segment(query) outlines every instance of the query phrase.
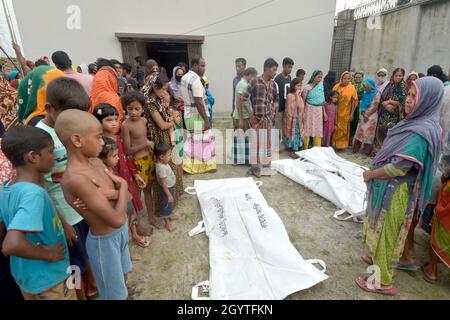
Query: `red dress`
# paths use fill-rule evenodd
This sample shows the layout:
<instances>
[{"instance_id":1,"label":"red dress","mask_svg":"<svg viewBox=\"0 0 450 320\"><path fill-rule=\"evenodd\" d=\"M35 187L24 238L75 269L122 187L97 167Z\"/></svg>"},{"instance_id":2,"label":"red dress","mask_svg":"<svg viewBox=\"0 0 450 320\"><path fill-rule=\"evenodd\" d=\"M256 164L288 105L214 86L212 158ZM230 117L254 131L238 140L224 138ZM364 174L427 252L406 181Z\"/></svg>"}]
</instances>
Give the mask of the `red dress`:
<instances>
[{"instance_id":1,"label":"red dress","mask_svg":"<svg viewBox=\"0 0 450 320\"><path fill-rule=\"evenodd\" d=\"M137 173L137 169L135 165L127 156L125 152L125 147L123 142L120 136L116 136L116 141L118 148L118 163L116 168L118 175L122 178L127 181L130 192L132 196L132 202L137 214L138 214L142 211L143 207L142 201L136 185L134 181L133 175Z\"/></svg>"}]
</instances>

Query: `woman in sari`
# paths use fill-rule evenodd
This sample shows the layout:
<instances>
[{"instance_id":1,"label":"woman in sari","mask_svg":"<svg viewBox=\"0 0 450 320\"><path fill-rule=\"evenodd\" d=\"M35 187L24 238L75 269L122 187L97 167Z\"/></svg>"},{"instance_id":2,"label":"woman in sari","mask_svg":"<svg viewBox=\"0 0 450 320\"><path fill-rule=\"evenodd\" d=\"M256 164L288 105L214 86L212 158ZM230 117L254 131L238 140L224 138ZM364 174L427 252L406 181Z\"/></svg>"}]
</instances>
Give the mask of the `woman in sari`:
<instances>
[{"instance_id":1,"label":"woman in sari","mask_svg":"<svg viewBox=\"0 0 450 320\"><path fill-rule=\"evenodd\" d=\"M285 139L284 141L287 147L291 151L290 155L292 158L296 158L295 152L301 150L303 143L302 137L303 129L303 119L304 105L303 100L301 97L301 90L302 84L298 78L294 78L291 83L290 87L290 91L288 95L286 100L285 123Z\"/></svg>"},{"instance_id":2,"label":"woman in sari","mask_svg":"<svg viewBox=\"0 0 450 320\"><path fill-rule=\"evenodd\" d=\"M406 239L412 223L416 207L419 212L423 211L429 199L434 175L438 166L438 160L442 147L441 129L439 125L439 116L441 111L444 91L442 82L432 77L426 77L413 82L408 91L405 106L406 118L389 131L381 149L374 159L370 171L364 172L364 179L368 184L368 198L367 217L364 227L365 241L373 255L366 254L362 256L363 261L370 265L378 266L380 277L375 285L368 282L368 278L358 277L355 281L361 289L369 292L390 295L394 295L398 292L393 283L393 270L391 266L391 262L401 264L400 258L403 252Z\"/></svg>"},{"instance_id":3,"label":"woman in sari","mask_svg":"<svg viewBox=\"0 0 450 320\"><path fill-rule=\"evenodd\" d=\"M364 83L363 85L364 77L364 71L358 71L356 72L355 73L354 78L352 82L357 92L358 98L358 105L355 110L354 114L353 119L351 122L350 129L350 144L352 144L359 123L360 115L361 109L360 111L359 105L361 102L363 98L365 90L364 89Z\"/></svg>"},{"instance_id":4,"label":"woman in sari","mask_svg":"<svg viewBox=\"0 0 450 320\"><path fill-rule=\"evenodd\" d=\"M440 168L442 172L442 186L440 190L439 196L433 219L431 237L430 260L422 268L423 276L424 280L432 284L436 282L437 278L438 264L439 260L443 262L450 269L450 136L449 134L446 148L442 157Z\"/></svg>"},{"instance_id":5,"label":"woman in sari","mask_svg":"<svg viewBox=\"0 0 450 320\"><path fill-rule=\"evenodd\" d=\"M91 106L89 110L92 113L95 107L102 103L106 103L109 104L115 108L119 114L118 119L120 129L124 118L124 111L122 107L121 100L119 94L118 95L119 90L117 74L115 70L111 67L107 66L101 68L94 77L92 86L91 97Z\"/></svg>"},{"instance_id":6,"label":"woman in sari","mask_svg":"<svg viewBox=\"0 0 450 320\"><path fill-rule=\"evenodd\" d=\"M310 80L302 93L302 97L305 105L305 117L304 121L305 139L304 149L309 149L310 138L313 137L314 147L321 147L321 145L323 134L323 108L326 102L325 99L325 93L322 79L323 73L319 70L315 70Z\"/></svg>"},{"instance_id":7,"label":"woman in sari","mask_svg":"<svg viewBox=\"0 0 450 320\"><path fill-rule=\"evenodd\" d=\"M378 106L380 101L381 95L376 86L376 81L370 77L365 79L363 84L365 92L361 101L360 106L361 117L360 117L353 144L353 153L359 153L361 147L364 143L364 152L367 156L371 155L377 127L378 117Z\"/></svg>"},{"instance_id":8,"label":"woman in sari","mask_svg":"<svg viewBox=\"0 0 450 320\"><path fill-rule=\"evenodd\" d=\"M389 83L389 82L386 78L388 74L388 73L387 69L383 68L382 68L378 70L376 74L377 85L377 89L382 93L384 92L384 90Z\"/></svg>"},{"instance_id":9,"label":"woman in sari","mask_svg":"<svg viewBox=\"0 0 450 320\"><path fill-rule=\"evenodd\" d=\"M163 106L162 100L164 99L167 93L165 88L169 85L168 80L165 76L153 74L147 77L143 90L142 90L146 100L145 110L144 115L148 122L148 139L156 144L163 143L168 145L172 145L171 136L170 132L175 126L172 116L169 109ZM175 206L184 191L183 186L183 181L177 166L172 158L169 164L176 177L176 184L174 198ZM153 188L153 198L157 212L159 212L161 208L161 197L159 188ZM154 227L161 228L155 222Z\"/></svg>"},{"instance_id":10,"label":"woman in sari","mask_svg":"<svg viewBox=\"0 0 450 320\"><path fill-rule=\"evenodd\" d=\"M404 114L404 108L406 93L407 84L404 80L405 74L405 70L401 68L396 68L393 73L391 79L389 83L386 87L382 94L381 101L378 112L379 114L379 125L387 125L391 124L396 125L403 118Z\"/></svg>"},{"instance_id":11,"label":"woman in sari","mask_svg":"<svg viewBox=\"0 0 450 320\"><path fill-rule=\"evenodd\" d=\"M351 82L351 76L350 72L346 71L341 76L340 82L332 89L337 92L338 92L339 96L338 102L338 106L337 125L334 133L333 140L333 144L337 150L341 150L345 149L349 146L350 134L350 124L353 119L354 112L358 104L358 97L357 92L354 86Z\"/></svg>"}]
</instances>

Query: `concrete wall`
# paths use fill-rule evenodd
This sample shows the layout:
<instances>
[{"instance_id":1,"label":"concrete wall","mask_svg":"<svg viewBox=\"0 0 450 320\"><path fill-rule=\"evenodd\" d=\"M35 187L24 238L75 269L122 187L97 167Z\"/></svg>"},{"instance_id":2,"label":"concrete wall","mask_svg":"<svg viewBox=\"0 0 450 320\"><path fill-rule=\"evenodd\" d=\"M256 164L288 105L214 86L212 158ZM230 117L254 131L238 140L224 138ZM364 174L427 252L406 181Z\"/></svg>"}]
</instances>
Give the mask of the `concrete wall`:
<instances>
[{"instance_id":1,"label":"concrete wall","mask_svg":"<svg viewBox=\"0 0 450 320\"><path fill-rule=\"evenodd\" d=\"M352 67L364 70L369 74L374 74L378 68L384 67L391 71L397 67L404 67L407 72L414 71L426 73L427 69L434 64L440 64L446 71L450 66L450 1L446 0L426 1L419 5L409 5L386 12L381 15L380 25L381 29L377 28L377 21L372 18L357 20L353 50Z\"/></svg>"},{"instance_id":2,"label":"concrete wall","mask_svg":"<svg viewBox=\"0 0 450 320\"><path fill-rule=\"evenodd\" d=\"M120 43L115 37L116 32L164 34L174 35L183 34L200 26L204 26L239 13L264 2L260 0L222 1L194 0L190 1L180 0L161 1L149 0L131 0L127 1L111 0L98 0L94 1L82 0L44 0L40 1L14 0L14 7L26 55L34 59L43 54L49 55L56 50L66 50L75 64L92 62L99 56L122 59ZM255 66L260 73L265 58L272 56L281 64L283 57L290 56L296 61L295 69L302 67L309 73L317 67L327 71L329 63L336 1L285 0L273 2L217 24L196 30L188 35L204 35L203 55L207 63L207 74L217 101L216 111L228 112L231 108L232 89L231 84L235 74L234 59L241 56L248 58L248 66ZM67 6L77 4L81 9L81 30L69 30L66 26L68 16L66 12ZM266 28L259 28L292 20L298 21ZM256 28L256 30L242 32L242 29Z\"/></svg>"}]
</instances>

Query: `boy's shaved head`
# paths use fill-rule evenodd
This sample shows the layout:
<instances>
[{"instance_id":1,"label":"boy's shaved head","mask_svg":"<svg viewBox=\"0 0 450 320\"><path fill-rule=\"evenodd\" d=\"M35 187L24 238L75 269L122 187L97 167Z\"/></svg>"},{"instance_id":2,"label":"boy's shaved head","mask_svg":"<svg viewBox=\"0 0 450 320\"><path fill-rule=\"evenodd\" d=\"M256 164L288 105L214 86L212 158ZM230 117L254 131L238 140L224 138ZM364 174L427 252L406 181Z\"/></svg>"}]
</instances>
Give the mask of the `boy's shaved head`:
<instances>
[{"instance_id":1,"label":"boy's shaved head","mask_svg":"<svg viewBox=\"0 0 450 320\"><path fill-rule=\"evenodd\" d=\"M87 112L75 109L69 109L61 113L57 119L55 126L55 130L62 143L68 148L70 144L70 139L73 134L77 134L83 136L88 133L97 130L101 130L101 125L99 121L91 114Z\"/></svg>"}]
</instances>

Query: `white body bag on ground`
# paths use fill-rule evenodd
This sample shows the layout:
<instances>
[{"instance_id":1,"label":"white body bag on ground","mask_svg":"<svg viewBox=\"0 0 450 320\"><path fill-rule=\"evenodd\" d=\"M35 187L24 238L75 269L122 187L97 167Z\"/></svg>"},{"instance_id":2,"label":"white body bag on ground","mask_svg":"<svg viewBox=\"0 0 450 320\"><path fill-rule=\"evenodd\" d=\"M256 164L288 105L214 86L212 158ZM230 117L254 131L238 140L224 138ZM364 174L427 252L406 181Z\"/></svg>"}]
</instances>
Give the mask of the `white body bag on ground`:
<instances>
[{"instance_id":1,"label":"white body bag on ground","mask_svg":"<svg viewBox=\"0 0 450 320\"><path fill-rule=\"evenodd\" d=\"M199 226L190 232L190 236L206 231L209 238L210 273L209 281L201 283L193 288L192 295L193 300L199 300L198 288L208 289L209 293L209 299L218 300L281 300L293 293L309 288L327 279L325 263L319 260L311 260L305 261L291 243L283 223L275 211L267 203L257 185L252 178L231 179L200 181L195 181L195 190L200 203L203 219ZM323 270L319 271L313 264L320 264ZM187 188L186 192L193 194Z\"/></svg>"},{"instance_id":2,"label":"white body bag on ground","mask_svg":"<svg viewBox=\"0 0 450 320\"><path fill-rule=\"evenodd\" d=\"M363 179L363 173L366 168L337 156L332 148L322 148L317 147L296 153L301 159L293 160L289 159L274 161L272 164L272 168L294 181L302 185L336 205L341 210L336 212L334 217L339 220L347 220L352 218L356 222L360 222L359 219L365 215L366 207L366 195L367 187ZM345 213L349 213L349 217L341 218Z\"/></svg>"}]
</instances>

